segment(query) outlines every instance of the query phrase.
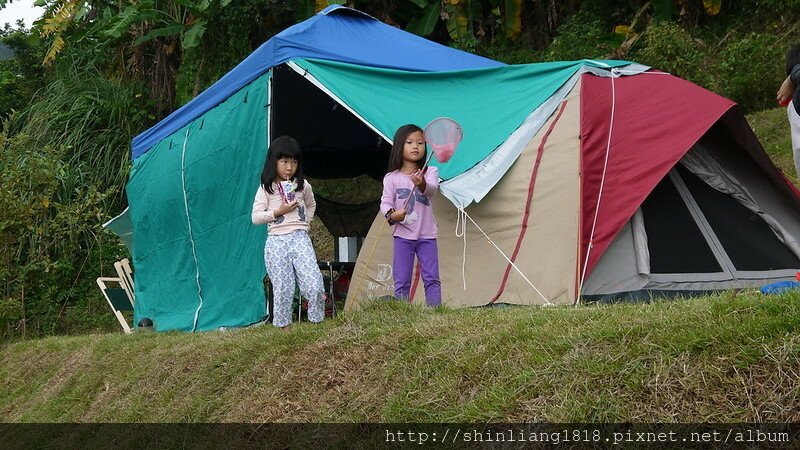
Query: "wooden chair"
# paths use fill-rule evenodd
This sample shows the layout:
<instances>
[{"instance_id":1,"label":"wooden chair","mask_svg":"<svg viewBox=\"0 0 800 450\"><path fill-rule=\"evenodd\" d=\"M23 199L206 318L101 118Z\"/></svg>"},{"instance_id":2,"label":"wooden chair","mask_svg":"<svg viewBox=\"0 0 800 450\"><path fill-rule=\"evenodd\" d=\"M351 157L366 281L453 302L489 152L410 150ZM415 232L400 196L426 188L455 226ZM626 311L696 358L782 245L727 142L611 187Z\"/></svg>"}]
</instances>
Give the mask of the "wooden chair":
<instances>
[{"instance_id":1,"label":"wooden chair","mask_svg":"<svg viewBox=\"0 0 800 450\"><path fill-rule=\"evenodd\" d=\"M100 289L124 331L127 335L132 332L131 327L128 325L127 320L122 313L122 311L133 311L133 303L125 285L124 279L109 277L98 277L96 281Z\"/></svg>"}]
</instances>

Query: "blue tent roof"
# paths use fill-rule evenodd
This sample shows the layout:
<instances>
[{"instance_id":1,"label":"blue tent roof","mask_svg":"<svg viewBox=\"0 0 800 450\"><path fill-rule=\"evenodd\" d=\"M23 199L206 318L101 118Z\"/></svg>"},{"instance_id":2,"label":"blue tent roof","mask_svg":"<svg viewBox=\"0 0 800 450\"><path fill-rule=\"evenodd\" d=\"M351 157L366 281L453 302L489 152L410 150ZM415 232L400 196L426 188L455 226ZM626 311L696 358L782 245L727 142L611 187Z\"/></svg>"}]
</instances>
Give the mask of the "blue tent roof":
<instances>
[{"instance_id":1,"label":"blue tent roof","mask_svg":"<svg viewBox=\"0 0 800 450\"><path fill-rule=\"evenodd\" d=\"M364 13L337 5L332 5L309 19L286 29L263 44L243 61L214 84L192 100L146 131L134 138L132 144L132 159L139 157L160 141L212 108L273 67L295 58L311 58L336 61L367 66L414 71L447 71L502 66L502 63L447 47L385 24Z\"/></svg>"}]
</instances>

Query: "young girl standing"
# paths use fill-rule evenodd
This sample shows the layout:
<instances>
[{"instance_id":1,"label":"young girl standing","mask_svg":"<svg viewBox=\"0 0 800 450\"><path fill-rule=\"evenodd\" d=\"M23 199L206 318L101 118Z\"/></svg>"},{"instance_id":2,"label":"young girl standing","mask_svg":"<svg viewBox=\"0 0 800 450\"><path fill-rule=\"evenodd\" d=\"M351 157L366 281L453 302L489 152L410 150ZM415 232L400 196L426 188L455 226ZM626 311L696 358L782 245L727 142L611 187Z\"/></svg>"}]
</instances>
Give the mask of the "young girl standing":
<instances>
[{"instance_id":1,"label":"young girl standing","mask_svg":"<svg viewBox=\"0 0 800 450\"><path fill-rule=\"evenodd\" d=\"M308 301L308 317L311 322L320 323L324 317L324 293L323 280L308 232L316 209L316 204L311 185L303 176L301 150L296 140L287 136L281 136L273 141L268 151L268 156L261 177L261 183L256 193L252 211L252 223L257 224L268 224L268 236L265 246L265 263L273 288L273 326L284 328L291 323L291 307L297 279L301 293Z\"/></svg>"},{"instance_id":2,"label":"young girl standing","mask_svg":"<svg viewBox=\"0 0 800 450\"><path fill-rule=\"evenodd\" d=\"M395 225L393 235L394 254L393 259L393 275L395 283L395 298L408 299L415 255L418 259L421 267L427 306L437 306L441 304L441 286L439 278L437 238L437 228L430 201L438 188L439 179L437 167L431 166L422 169L427 159L426 144L422 129L415 125L409 124L401 127L395 133L389 160L388 174L384 177L380 211L387 219L390 225Z\"/></svg>"}]
</instances>

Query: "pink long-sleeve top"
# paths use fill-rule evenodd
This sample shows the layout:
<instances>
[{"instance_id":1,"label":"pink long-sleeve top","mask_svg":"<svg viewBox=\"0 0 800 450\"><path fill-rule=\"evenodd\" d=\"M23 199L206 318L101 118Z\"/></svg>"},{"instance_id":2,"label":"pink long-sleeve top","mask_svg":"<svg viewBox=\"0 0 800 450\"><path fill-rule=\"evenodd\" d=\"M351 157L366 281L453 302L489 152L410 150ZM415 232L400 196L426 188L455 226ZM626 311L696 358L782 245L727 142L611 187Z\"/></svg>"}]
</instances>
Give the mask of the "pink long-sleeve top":
<instances>
[{"instance_id":1,"label":"pink long-sleeve top","mask_svg":"<svg viewBox=\"0 0 800 450\"><path fill-rule=\"evenodd\" d=\"M256 193L252 210L251 219L254 224L268 224L268 234L273 235L287 234L296 230L310 230L310 224L314 217L316 206L312 187L308 180L304 180L303 190L295 192L298 203L298 207L284 215L275 218L275 209L286 203L276 183L272 183L273 194L269 194L261 184Z\"/></svg>"},{"instance_id":2,"label":"pink long-sleeve top","mask_svg":"<svg viewBox=\"0 0 800 450\"><path fill-rule=\"evenodd\" d=\"M410 176L397 171L390 172L383 178L383 193L381 199L380 211L383 216L391 208L397 210L406 208L407 212L405 220L394 227L393 236L411 240L424 239L437 239L438 231L431 204L431 200L438 189L439 181L438 169L434 166L428 166L424 176L426 187L424 193L415 188Z\"/></svg>"}]
</instances>

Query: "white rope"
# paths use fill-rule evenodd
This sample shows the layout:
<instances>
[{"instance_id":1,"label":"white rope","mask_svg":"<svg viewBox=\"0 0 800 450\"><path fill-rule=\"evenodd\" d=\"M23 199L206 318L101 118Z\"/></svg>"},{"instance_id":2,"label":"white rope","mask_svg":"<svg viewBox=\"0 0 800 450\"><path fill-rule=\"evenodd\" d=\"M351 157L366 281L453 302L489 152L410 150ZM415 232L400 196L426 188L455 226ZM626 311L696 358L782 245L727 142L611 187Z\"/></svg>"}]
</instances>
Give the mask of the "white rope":
<instances>
[{"instance_id":1,"label":"white rope","mask_svg":"<svg viewBox=\"0 0 800 450\"><path fill-rule=\"evenodd\" d=\"M459 208L463 215L471 221L486 238L498 251L506 260L540 296L545 302L546 306L554 306L536 287L514 263L494 242L471 217L466 212L463 208Z\"/></svg>"},{"instance_id":2,"label":"white rope","mask_svg":"<svg viewBox=\"0 0 800 450\"><path fill-rule=\"evenodd\" d=\"M190 242L191 242L196 274L196 283L200 302L195 312L192 329L191 331L195 332L199 316L200 309L202 308L203 302L202 293L199 278L199 265L196 252L195 242L193 237L193 233L190 216L189 217L188 202L185 178L185 156L188 139L189 129L187 128L182 150L181 169L182 187L185 210L188 226Z\"/></svg>"},{"instance_id":3,"label":"white rope","mask_svg":"<svg viewBox=\"0 0 800 450\"><path fill-rule=\"evenodd\" d=\"M466 268L466 220L463 216L467 215L463 209L464 208L459 207L457 213L457 219L455 229L455 237L463 237L462 265L462 270L463 290L466 291L467 290L466 283L465 266Z\"/></svg>"},{"instance_id":4,"label":"white rope","mask_svg":"<svg viewBox=\"0 0 800 450\"><path fill-rule=\"evenodd\" d=\"M619 68L615 68L611 70L619 75L640 75L644 74L651 75L672 75L667 72L654 72L646 71L642 72L640 71L628 70ZM612 75L613 78L613 72Z\"/></svg>"},{"instance_id":5,"label":"white rope","mask_svg":"<svg viewBox=\"0 0 800 450\"><path fill-rule=\"evenodd\" d=\"M601 182L590 236L578 291L578 299L579 299L583 289L590 254L593 247L593 240L603 191L607 168L610 151L611 138L614 120L616 101L616 93L614 80L621 75L640 75L644 74L653 75L672 75L666 72L639 72L615 68L610 69L611 77L612 101L607 144Z\"/></svg>"},{"instance_id":6,"label":"white rope","mask_svg":"<svg viewBox=\"0 0 800 450\"><path fill-rule=\"evenodd\" d=\"M618 76L619 70L615 68L611 70L611 85L612 95L611 114L604 163L601 180L596 206L587 250L577 297L580 298L585 279L590 254L593 247L593 240L596 228L597 219L600 207L603 191L610 151L610 147L615 113L615 104L616 100L614 79Z\"/></svg>"}]
</instances>

